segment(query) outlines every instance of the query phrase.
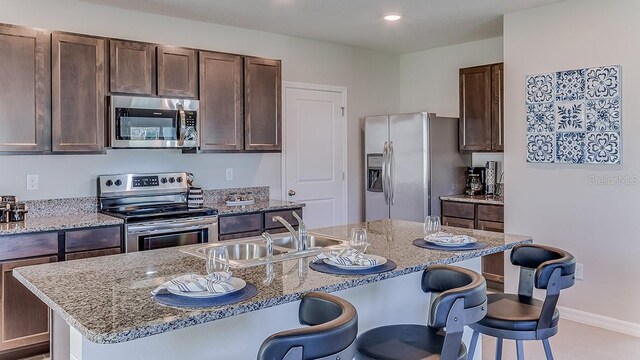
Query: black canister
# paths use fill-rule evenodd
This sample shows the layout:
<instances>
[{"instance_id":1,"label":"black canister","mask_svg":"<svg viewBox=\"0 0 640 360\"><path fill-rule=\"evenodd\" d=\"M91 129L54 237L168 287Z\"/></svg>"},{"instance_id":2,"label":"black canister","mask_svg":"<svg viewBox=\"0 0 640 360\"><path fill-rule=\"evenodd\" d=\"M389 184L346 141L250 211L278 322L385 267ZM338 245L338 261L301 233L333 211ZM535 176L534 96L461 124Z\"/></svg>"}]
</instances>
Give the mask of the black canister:
<instances>
[{"instance_id":1,"label":"black canister","mask_svg":"<svg viewBox=\"0 0 640 360\"><path fill-rule=\"evenodd\" d=\"M26 204L21 202L15 202L17 203L10 204L9 211L9 221L12 222L17 222L24 221L28 212L28 208Z\"/></svg>"}]
</instances>

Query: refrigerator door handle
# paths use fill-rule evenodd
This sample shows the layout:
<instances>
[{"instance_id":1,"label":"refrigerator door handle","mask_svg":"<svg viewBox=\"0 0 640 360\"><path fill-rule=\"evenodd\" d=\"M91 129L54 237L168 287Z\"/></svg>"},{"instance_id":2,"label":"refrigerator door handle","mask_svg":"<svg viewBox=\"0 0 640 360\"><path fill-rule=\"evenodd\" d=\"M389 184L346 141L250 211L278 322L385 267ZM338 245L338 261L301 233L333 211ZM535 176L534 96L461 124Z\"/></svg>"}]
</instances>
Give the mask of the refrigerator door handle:
<instances>
[{"instance_id":1,"label":"refrigerator door handle","mask_svg":"<svg viewBox=\"0 0 640 360\"><path fill-rule=\"evenodd\" d=\"M385 142L383 148L383 153L382 174L382 187L386 205L389 205L389 196L387 183L388 175L387 171L388 153L388 144L389 143Z\"/></svg>"},{"instance_id":2,"label":"refrigerator door handle","mask_svg":"<svg viewBox=\"0 0 640 360\"><path fill-rule=\"evenodd\" d=\"M390 203L393 207L394 204L395 196L395 192L394 169L394 159L393 141L391 141L389 147L389 173L388 175L389 181Z\"/></svg>"}]
</instances>

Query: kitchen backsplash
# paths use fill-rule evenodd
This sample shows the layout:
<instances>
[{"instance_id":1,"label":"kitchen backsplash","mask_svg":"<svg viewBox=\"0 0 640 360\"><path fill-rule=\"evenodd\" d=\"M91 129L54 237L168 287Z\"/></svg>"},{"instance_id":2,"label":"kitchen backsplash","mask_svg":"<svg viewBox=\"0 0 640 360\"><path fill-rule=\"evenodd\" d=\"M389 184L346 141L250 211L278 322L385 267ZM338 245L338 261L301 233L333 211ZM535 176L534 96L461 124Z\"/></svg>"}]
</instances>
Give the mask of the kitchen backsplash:
<instances>
[{"instance_id":1,"label":"kitchen backsplash","mask_svg":"<svg viewBox=\"0 0 640 360\"><path fill-rule=\"evenodd\" d=\"M75 198L68 198L37 200L29 200L25 201L29 209L28 217L33 218L38 218L52 216L62 216L83 213L95 213L97 210L97 197L77 197ZM220 189L204 190L204 196L205 204L214 204L222 202L226 199L229 194L236 193L246 193L251 192L257 201L269 199L270 193L268 186L260 186L258 187L248 187Z\"/></svg>"}]
</instances>

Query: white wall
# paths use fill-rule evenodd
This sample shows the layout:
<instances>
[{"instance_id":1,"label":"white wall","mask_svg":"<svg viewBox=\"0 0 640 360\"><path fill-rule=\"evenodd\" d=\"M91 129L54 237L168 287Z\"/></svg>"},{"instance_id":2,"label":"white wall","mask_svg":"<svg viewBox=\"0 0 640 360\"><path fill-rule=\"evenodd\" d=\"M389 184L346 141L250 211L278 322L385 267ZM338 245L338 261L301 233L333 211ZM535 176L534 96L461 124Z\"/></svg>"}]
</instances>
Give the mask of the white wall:
<instances>
[{"instance_id":1,"label":"white wall","mask_svg":"<svg viewBox=\"0 0 640 360\"><path fill-rule=\"evenodd\" d=\"M371 113L394 112L398 110L399 65L397 56L368 50L268 33L106 7L72 0L35 0L31 1L11 0L0 0L0 22L51 29L237 53L283 59L282 80L341 86L348 87L348 135L349 221L355 221L360 219L362 173L361 168L359 117ZM279 154L181 155L176 152L155 152L115 150L104 156L0 156L0 193L13 193L24 199L49 198L63 196L95 196L94 183L96 174L141 170L145 171L168 170L189 170L198 176L205 187L212 188L246 185L269 185L274 198L280 197L281 163ZM35 173L40 175L40 191L25 191L26 174ZM224 180L224 167L234 167L236 181L229 183Z\"/></svg>"},{"instance_id":2,"label":"white wall","mask_svg":"<svg viewBox=\"0 0 640 360\"><path fill-rule=\"evenodd\" d=\"M640 108L640 53L637 36L640 32L640 0L572 0L548 6L506 15L504 20L505 112L508 120L505 131L505 169L510 176L505 191L506 206L505 210L506 232L532 234L535 242L560 247L573 253L579 262L584 264L584 281L578 281L574 287L561 295L560 302L563 306L640 324L640 282L638 277L640 273L640 244L638 232L640 195L640 184L590 185L592 177L640 176L640 123L637 118ZM528 164L525 160L525 112L524 83L526 75L554 71L619 63L622 67L623 91L623 164L618 166Z\"/></svg>"},{"instance_id":3,"label":"white wall","mask_svg":"<svg viewBox=\"0 0 640 360\"><path fill-rule=\"evenodd\" d=\"M459 117L459 69L479 65L503 62L503 37L489 39L443 47L401 55L400 60L400 112L426 111L434 112L442 116ZM503 162L503 155L499 153L473 153L471 166L484 166L487 160ZM497 171L502 172L501 164ZM508 117L505 121L509 121Z\"/></svg>"}]
</instances>

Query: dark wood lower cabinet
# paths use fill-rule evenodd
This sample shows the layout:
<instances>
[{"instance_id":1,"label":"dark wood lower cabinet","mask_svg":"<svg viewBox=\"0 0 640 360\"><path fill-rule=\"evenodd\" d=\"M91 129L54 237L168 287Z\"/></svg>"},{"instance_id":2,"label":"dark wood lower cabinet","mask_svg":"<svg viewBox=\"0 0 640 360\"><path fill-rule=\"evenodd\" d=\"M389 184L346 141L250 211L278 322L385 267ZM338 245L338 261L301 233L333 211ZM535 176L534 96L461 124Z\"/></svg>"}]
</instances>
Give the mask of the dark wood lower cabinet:
<instances>
[{"instance_id":1,"label":"dark wood lower cabinet","mask_svg":"<svg viewBox=\"0 0 640 360\"><path fill-rule=\"evenodd\" d=\"M272 234L283 233L289 231L279 222L273 222L272 219L275 216L280 216L287 220L296 230L298 227L298 223L291 213L295 211L301 218L303 214L302 208L293 209L270 211L248 214L236 214L224 215L219 218L219 240L222 241L260 236L265 230Z\"/></svg>"},{"instance_id":2,"label":"dark wood lower cabinet","mask_svg":"<svg viewBox=\"0 0 640 360\"><path fill-rule=\"evenodd\" d=\"M65 259L66 261L83 259L97 257L112 255L119 254L121 253L121 247L115 247L117 248L103 249L99 250L85 251L73 253L65 254Z\"/></svg>"},{"instance_id":3,"label":"dark wood lower cabinet","mask_svg":"<svg viewBox=\"0 0 640 360\"><path fill-rule=\"evenodd\" d=\"M0 264L1 275L0 280L0 358L5 359L13 358L12 352L22 348L30 347L47 344L49 340L49 308L17 280L12 276L12 270L18 267L57 262L58 256L46 256L31 259L8 261Z\"/></svg>"},{"instance_id":4,"label":"dark wood lower cabinet","mask_svg":"<svg viewBox=\"0 0 640 360\"><path fill-rule=\"evenodd\" d=\"M470 219L466 219L450 217L443 216L442 219L442 223L444 226L448 226L464 228L474 229L474 220Z\"/></svg>"}]
</instances>

